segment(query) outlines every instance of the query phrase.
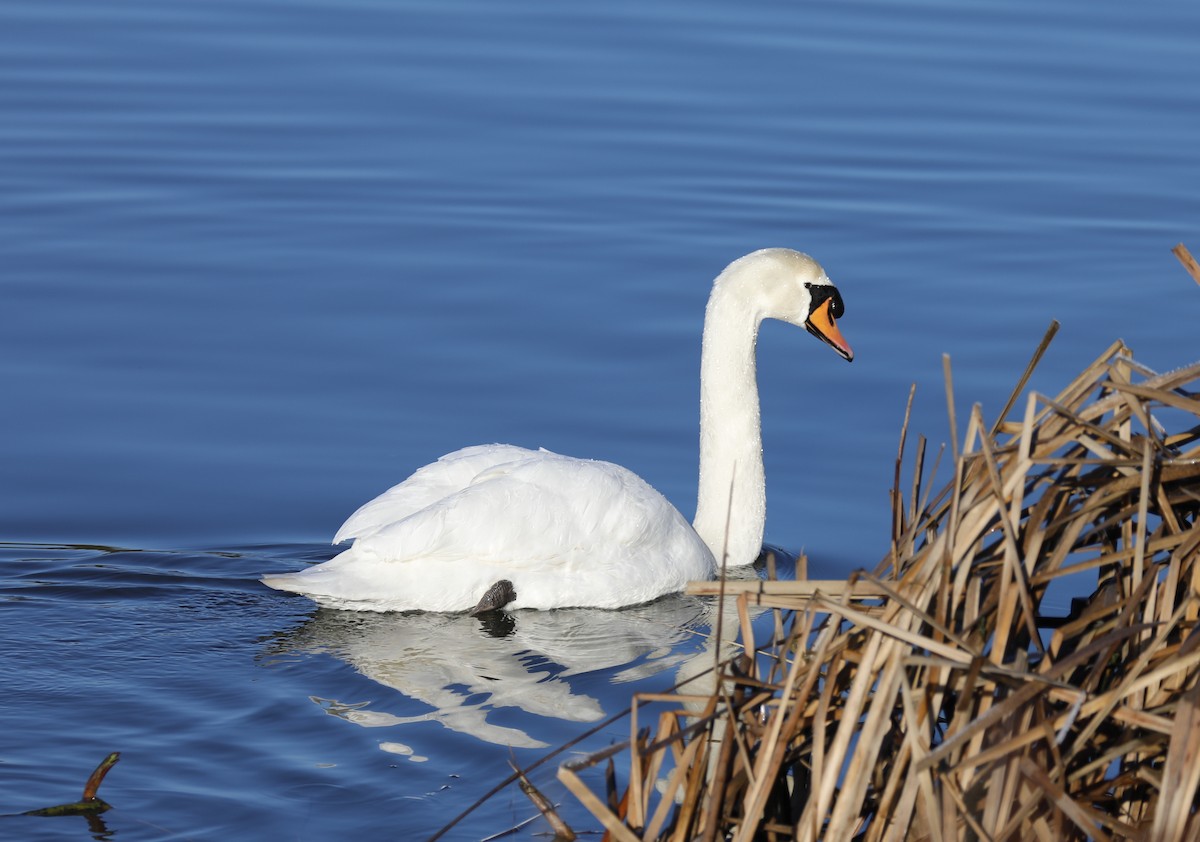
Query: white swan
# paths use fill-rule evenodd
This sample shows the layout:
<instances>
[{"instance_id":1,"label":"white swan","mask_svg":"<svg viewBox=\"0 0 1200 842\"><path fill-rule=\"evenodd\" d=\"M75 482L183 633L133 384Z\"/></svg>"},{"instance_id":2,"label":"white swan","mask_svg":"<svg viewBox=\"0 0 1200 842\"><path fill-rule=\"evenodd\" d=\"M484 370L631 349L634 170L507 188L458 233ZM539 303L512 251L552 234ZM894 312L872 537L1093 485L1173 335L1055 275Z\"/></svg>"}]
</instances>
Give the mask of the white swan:
<instances>
[{"instance_id":1,"label":"white swan","mask_svg":"<svg viewBox=\"0 0 1200 842\"><path fill-rule=\"evenodd\" d=\"M715 279L706 309L701 362L700 473L694 529L665 498L633 473L615 464L496 444L471 447L448 454L359 508L336 533L334 544L354 538L352 546L329 561L294 573L263 578L270 587L302 594L327 607L381 611L481 611L495 608L620 607L644 602L682 589L687 581L710 578L723 555L731 566L752 563L760 553L765 519L765 486L754 348L761 320L772 318L805 327L849 362L854 355L834 322L844 311L841 297L820 266L805 254L780 248L756 251L733 262Z\"/></svg>"}]
</instances>

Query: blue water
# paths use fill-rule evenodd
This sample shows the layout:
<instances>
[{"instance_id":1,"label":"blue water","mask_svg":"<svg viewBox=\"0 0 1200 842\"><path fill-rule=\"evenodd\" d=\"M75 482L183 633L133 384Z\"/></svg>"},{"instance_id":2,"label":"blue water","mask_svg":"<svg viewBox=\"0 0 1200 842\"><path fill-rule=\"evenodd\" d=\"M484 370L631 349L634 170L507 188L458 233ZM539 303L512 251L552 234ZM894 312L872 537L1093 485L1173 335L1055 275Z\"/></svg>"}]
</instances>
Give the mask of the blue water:
<instances>
[{"instance_id":1,"label":"blue water","mask_svg":"<svg viewBox=\"0 0 1200 842\"><path fill-rule=\"evenodd\" d=\"M705 604L680 598L605 618L567 611L492 630L462 618L344 617L258 586L257 576L329 557L335 528L360 503L439 455L467 444L502 441L617 461L637 471L690 515L695 501L698 338L708 282L731 259L760 246L788 245L814 254L844 293L851 366L799 331L769 323L758 343L768 486L768 541L807 553L820 576L874 565L888 548L888 490L908 386L919 384L912 431L947 439L940 355L952 354L960 420L976 400L994 417L1051 318L1064 325L1033 384L1052 393L1119 336L1155 369L1199 358L1200 292L1168 251L1181 240L1200 253L1200 67L1195 60L1200 8L1190 3L783 3L317 2L7 2L0 4L0 675L0 814L70 800L105 753L123 752L101 792L115 807L101 832L76 819L0 819L0 834L26 839L383 838L431 833L508 773L509 748L526 765L627 706L631 692L669 687L680 661L704 655ZM506 790L470 817L451 838L481 838L533 815L521 793ZM534 776L583 825L586 816L554 782L552 760ZM628 735L623 721L583 740L585 751Z\"/></svg>"}]
</instances>

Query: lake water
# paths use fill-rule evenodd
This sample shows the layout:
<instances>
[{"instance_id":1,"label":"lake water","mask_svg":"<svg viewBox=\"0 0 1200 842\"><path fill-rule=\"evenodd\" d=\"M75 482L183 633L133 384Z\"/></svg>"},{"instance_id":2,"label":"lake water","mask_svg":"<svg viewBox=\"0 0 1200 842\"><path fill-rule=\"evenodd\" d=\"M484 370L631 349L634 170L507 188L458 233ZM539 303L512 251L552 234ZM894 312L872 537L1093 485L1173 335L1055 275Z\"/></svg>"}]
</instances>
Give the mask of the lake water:
<instances>
[{"instance_id":1,"label":"lake water","mask_svg":"<svg viewBox=\"0 0 1200 842\"><path fill-rule=\"evenodd\" d=\"M90 769L112 750L123 754L100 792L116 808L91 828L82 818L0 818L0 837L27 839L386 839L428 837L509 773L582 736L572 751L592 751L629 735L623 720L584 734L627 706L632 692L666 689L689 660L705 657L710 605L680 596L625 612L520 613L499 629L464 617L344 615L262 587L256 577L329 558L332 533L357 505L446 451L496 440L616 461L635 470L691 516L695 491L699 332L709 282L730 259L765 245L810 251L843 291L851 366L798 330L768 323L759 340L770 542L807 553L816 576L874 566L888 548L888 492L908 387L919 384L912 431L947 439L940 355L952 354L960 419L976 400L994 417L1051 319L1064 325L1033 383L1052 393L1119 336L1155 369L1199 358L1200 292L1168 251L1181 240L1200 253L1200 6L1190 3L696 2L578 4L515 2L12 0L0 4L0 532L0 814L74 800ZM524 795L509 787L446 836L478 840L534 815ZM583 828L588 818L554 780L554 758L530 775Z\"/></svg>"}]
</instances>

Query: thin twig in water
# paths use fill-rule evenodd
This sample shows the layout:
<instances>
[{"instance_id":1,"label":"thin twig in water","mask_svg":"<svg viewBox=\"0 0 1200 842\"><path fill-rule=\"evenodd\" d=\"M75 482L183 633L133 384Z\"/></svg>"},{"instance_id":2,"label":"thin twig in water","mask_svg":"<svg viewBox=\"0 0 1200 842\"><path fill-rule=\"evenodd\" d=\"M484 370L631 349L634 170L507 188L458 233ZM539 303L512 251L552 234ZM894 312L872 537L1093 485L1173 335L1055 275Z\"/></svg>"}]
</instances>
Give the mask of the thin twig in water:
<instances>
[{"instance_id":1,"label":"thin twig in water","mask_svg":"<svg viewBox=\"0 0 1200 842\"><path fill-rule=\"evenodd\" d=\"M112 806L97 797L97 792L106 775L119 760L121 755L117 752L113 752L105 757L90 775L84 787L80 801L26 812L22 815L37 816L94 815L110 810Z\"/></svg>"},{"instance_id":2,"label":"thin twig in water","mask_svg":"<svg viewBox=\"0 0 1200 842\"><path fill-rule=\"evenodd\" d=\"M572 842L576 837L575 833L561 818L557 813L556 807L529 781L524 772L511 759L509 764L517 775L520 788L533 803L555 832L555 842Z\"/></svg>"}]
</instances>

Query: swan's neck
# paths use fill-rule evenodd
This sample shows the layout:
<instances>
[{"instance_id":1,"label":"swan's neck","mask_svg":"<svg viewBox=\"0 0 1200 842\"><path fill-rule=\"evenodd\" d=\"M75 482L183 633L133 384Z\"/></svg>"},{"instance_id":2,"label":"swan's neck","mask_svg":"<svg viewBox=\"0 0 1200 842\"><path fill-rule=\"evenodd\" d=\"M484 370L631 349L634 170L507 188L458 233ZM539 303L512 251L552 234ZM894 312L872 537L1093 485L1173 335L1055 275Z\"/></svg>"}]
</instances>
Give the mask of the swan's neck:
<instances>
[{"instance_id":1,"label":"swan's neck","mask_svg":"<svg viewBox=\"0 0 1200 842\"><path fill-rule=\"evenodd\" d=\"M704 326L701 367L700 464L698 497L694 528L709 547L719 566L724 557L731 566L752 563L761 550L766 510L759 400L756 381L755 348L761 314L731 277L721 277L715 283L707 307Z\"/></svg>"}]
</instances>

